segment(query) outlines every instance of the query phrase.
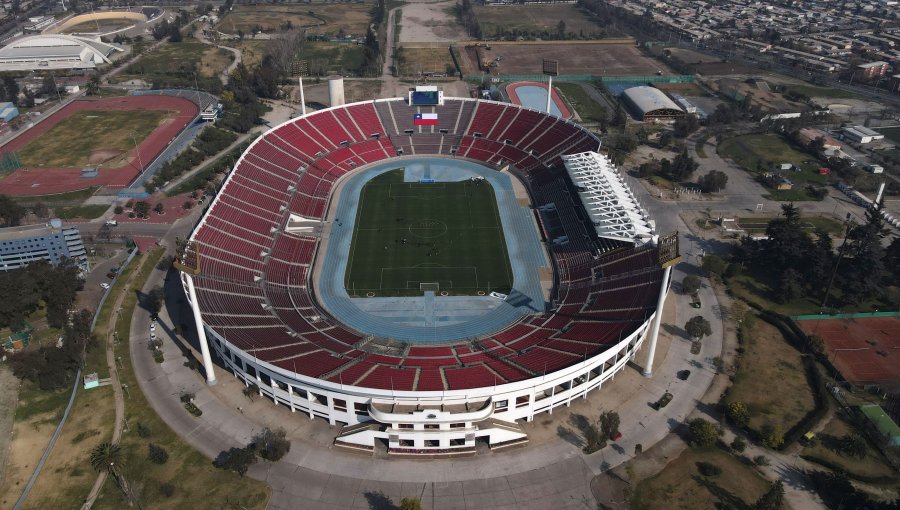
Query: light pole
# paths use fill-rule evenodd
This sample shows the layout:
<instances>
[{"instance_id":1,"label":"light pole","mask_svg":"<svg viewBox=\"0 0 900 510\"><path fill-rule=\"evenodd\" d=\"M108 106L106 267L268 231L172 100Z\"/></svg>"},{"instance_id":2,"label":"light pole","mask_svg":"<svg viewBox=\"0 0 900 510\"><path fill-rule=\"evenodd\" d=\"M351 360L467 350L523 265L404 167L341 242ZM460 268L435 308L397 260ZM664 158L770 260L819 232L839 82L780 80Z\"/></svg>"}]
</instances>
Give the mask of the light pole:
<instances>
[{"instance_id":1,"label":"light pole","mask_svg":"<svg viewBox=\"0 0 900 510\"><path fill-rule=\"evenodd\" d=\"M139 161L139 172L143 172L144 170L142 160L139 152L139 148L137 143L136 142L135 132L132 130L131 132L131 136L135 147L135 151Z\"/></svg>"}]
</instances>

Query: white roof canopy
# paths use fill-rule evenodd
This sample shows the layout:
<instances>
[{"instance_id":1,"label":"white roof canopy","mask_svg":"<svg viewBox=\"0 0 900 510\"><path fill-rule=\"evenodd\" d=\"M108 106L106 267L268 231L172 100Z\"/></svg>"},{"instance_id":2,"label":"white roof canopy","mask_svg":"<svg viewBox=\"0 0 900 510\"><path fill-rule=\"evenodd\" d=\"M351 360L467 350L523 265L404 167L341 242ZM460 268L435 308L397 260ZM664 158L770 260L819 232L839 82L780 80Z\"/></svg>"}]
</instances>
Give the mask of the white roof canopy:
<instances>
[{"instance_id":1,"label":"white roof canopy","mask_svg":"<svg viewBox=\"0 0 900 510\"><path fill-rule=\"evenodd\" d=\"M577 154L562 156L567 171L573 183L579 190L578 194L595 227L598 237L641 244L654 240L655 225L641 206L619 172L605 156L595 152L586 152Z\"/></svg>"}]
</instances>

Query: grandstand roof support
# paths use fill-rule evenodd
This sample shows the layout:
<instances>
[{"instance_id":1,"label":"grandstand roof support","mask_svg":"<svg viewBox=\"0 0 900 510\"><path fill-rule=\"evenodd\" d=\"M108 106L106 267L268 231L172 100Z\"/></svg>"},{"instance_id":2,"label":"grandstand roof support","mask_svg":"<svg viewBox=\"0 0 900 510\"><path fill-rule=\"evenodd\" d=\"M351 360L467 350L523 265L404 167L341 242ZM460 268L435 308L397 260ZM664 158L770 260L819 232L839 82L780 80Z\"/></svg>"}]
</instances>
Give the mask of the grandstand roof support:
<instances>
[{"instance_id":1,"label":"grandstand roof support","mask_svg":"<svg viewBox=\"0 0 900 510\"><path fill-rule=\"evenodd\" d=\"M201 353L207 384L211 386L217 383L211 358L210 351L197 296L192 276L186 273L182 273L185 282L188 290L190 303L201 349Z\"/></svg>"},{"instance_id":2,"label":"grandstand roof support","mask_svg":"<svg viewBox=\"0 0 900 510\"><path fill-rule=\"evenodd\" d=\"M659 296L656 311L651 328L647 358L643 372L644 377L652 377L653 364L664 305L670 281L672 266L670 265L665 268L661 284Z\"/></svg>"}]
</instances>

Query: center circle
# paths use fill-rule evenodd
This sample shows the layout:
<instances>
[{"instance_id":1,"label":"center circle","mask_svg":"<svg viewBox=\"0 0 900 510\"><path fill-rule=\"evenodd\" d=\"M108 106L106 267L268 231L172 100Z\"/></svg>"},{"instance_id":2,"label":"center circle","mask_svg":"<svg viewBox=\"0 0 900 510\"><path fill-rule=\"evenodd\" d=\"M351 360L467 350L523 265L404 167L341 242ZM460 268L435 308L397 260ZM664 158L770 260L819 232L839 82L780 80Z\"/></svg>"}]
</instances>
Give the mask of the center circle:
<instances>
[{"instance_id":1,"label":"center circle","mask_svg":"<svg viewBox=\"0 0 900 510\"><path fill-rule=\"evenodd\" d=\"M427 219L421 219L409 225L410 234L416 237L424 239L432 239L446 234L448 228L446 224L440 221L426 218Z\"/></svg>"}]
</instances>

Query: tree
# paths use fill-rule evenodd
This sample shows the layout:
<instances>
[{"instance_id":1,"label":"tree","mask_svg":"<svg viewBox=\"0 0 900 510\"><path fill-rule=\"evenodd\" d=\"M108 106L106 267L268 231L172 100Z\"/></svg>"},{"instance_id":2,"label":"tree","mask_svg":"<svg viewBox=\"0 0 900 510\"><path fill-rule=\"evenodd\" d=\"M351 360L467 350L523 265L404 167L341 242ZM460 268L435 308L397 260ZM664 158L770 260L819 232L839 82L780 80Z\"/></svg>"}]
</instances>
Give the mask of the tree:
<instances>
[{"instance_id":1,"label":"tree","mask_svg":"<svg viewBox=\"0 0 900 510\"><path fill-rule=\"evenodd\" d=\"M100 85L100 78L98 74L94 74L86 84L86 94L90 96L96 95L99 93Z\"/></svg>"},{"instance_id":2,"label":"tree","mask_svg":"<svg viewBox=\"0 0 900 510\"><path fill-rule=\"evenodd\" d=\"M676 120L673 124L673 133L676 138L685 138L699 129L699 122L697 116L693 114L689 114Z\"/></svg>"},{"instance_id":3,"label":"tree","mask_svg":"<svg viewBox=\"0 0 900 510\"><path fill-rule=\"evenodd\" d=\"M242 477L245 475L251 465L257 461L256 453L250 446L243 448L237 448L233 447L228 450L219 453L219 454L213 462L213 465L218 468L237 472Z\"/></svg>"},{"instance_id":4,"label":"tree","mask_svg":"<svg viewBox=\"0 0 900 510\"><path fill-rule=\"evenodd\" d=\"M275 431L265 428L264 430L253 437L249 446L262 458L273 462L277 461L284 457L290 450L291 445L290 441L286 439L286 433L283 428Z\"/></svg>"},{"instance_id":5,"label":"tree","mask_svg":"<svg viewBox=\"0 0 900 510\"><path fill-rule=\"evenodd\" d=\"M33 208L33 213L39 218L44 219L49 216L49 209L45 203L41 202L37 202Z\"/></svg>"},{"instance_id":6,"label":"tree","mask_svg":"<svg viewBox=\"0 0 900 510\"><path fill-rule=\"evenodd\" d=\"M566 34L566 24L564 20L559 20L558 24L557 25L557 37L560 39L564 39Z\"/></svg>"},{"instance_id":7,"label":"tree","mask_svg":"<svg viewBox=\"0 0 900 510\"><path fill-rule=\"evenodd\" d=\"M160 312L164 298L164 290L162 286L157 286L149 292L145 297L144 306L150 314L157 314Z\"/></svg>"},{"instance_id":8,"label":"tree","mask_svg":"<svg viewBox=\"0 0 900 510\"><path fill-rule=\"evenodd\" d=\"M619 433L620 419L618 413L611 411L606 411L601 414L598 421L602 437L604 441L613 439Z\"/></svg>"},{"instance_id":9,"label":"tree","mask_svg":"<svg viewBox=\"0 0 900 510\"><path fill-rule=\"evenodd\" d=\"M615 111L609 125L616 127L624 127L626 123L626 116L624 111L620 103L617 103Z\"/></svg>"},{"instance_id":10,"label":"tree","mask_svg":"<svg viewBox=\"0 0 900 510\"><path fill-rule=\"evenodd\" d=\"M725 173L718 170L712 170L699 178L698 184L704 192L717 192L725 188L728 180L728 176Z\"/></svg>"},{"instance_id":11,"label":"tree","mask_svg":"<svg viewBox=\"0 0 900 510\"><path fill-rule=\"evenodd\" d=\"M130 506L133 504L133 499L129 489L127 481L121 473L120 469L122 465L122 454L121 449L116 443L104 442L95 447L92 451L90 457L90 463L93 469L99 473L104 472L111 476L120 490L128 501Z\"/></svg>"},{"instance_id":12,"label":"tree","mask_svg":"<svg viewBox=\"0 0 900 510\"><path fill-rule=\"evenodd\" d=\"M583 431L585 438L586 444L583 449L584 453L589 454L593 453L605 447L606 445L606 440L598 427L594 423L588 422Z\"/></svg>"},{"instance_id":13,"label":"tree","mask_svg":"<svg viewBox=\"0 0 900 510\"><path fill-rule=\"evenodd\" d=\"M420 498L409 497L405 497L400 501L399 510L422 510L422 506Z\"/></svg>"},{"instance_id":14,"label":"tree","mask_svg":"<svg viewBox=\"0 0 900 510\"><path fill-rule=\"evenodd\" d=\"M11 227L18 226L21 220L26 215L26 209L13 200L12 198L6 195L0 195L0 227Z\"/></svg>"},{"instance_id":15,"label":"tree","mask_svg":"<svg viewBox=\"0 0 900 510\"><path fill-rule=\"evenodd\" d=\"M701 418L695 418L689 422L689 442L692 446L699 447L705 447L712 446L717 440L719 433L718 429L713 423Z\"/></svg>"},{"instance_id":16,"label":"tree","mask_svg":"<svg viewBox=\"0 0 900 510\"><path fill-rule=\"evenodd\" d=\"M666 159L662 161L661 169L662 173L666 174L671 180L680 182L685 181L690 179L694 171L698 168L699 164L691 158L686 149L677 155L674 160L670 162Z\"/></svg>"},{"instance_id":17,"label":"tree","mask_svg":"<svg viewBox=\"0 0 900 510\"><path fill-rule=\"evenodd\" d=\"M720 276L727 270L727 263L720 257L716 255L705 255L702 260L701 267L706 273L710 275Z\"/></svg>"},{"instance_id":18,"label":"tree","mask_svg":"<svg viewBox=\"0 0 900 510\"><path fill-rule=\"evenodd\" d=\"M686 321L685 328L686 331L691 338L698 340L702 339L702 337L711 335L712 333L710 323L702 316L698 315Z\"/></svg>"},{"instance_id":19,"label":"tree","mask_svg":"<svg viewBox=\"0 0 900 510\"><path fill-rule=\"evenodd\" d=\"M150 208L149 203L145 201L138 201L134 206L134 211L137 216L143 218L147 216L149 212Z\"/></svg>"},{"instance_id":20,"label":"tree","mask_svg":"<svg viewBox=\"0 0 900 510\"><path fill-rule=\"evenodd\" d=\"M768 491L759 498L753 506L753 510L780 510L784 504L784 497L785 493L782 481L779 479L772 483Z\"/></svg>"},{"instance_id":21,"label":"tree","mask_svg":"<svg viewBox=\"0 0 900 510\"><path fill-rule=\"evenodd\" d=\"M158 214L162 214L163 213L165 209L164 205L160 202L159 202L154 206L153 210Z\"/></svg>"},{"instance_id":22,"label":"tree","mask_svg":"<svg viewBox=\"0 0 900 510\"><path fill-rule=\"evenodd\" d=\"M726 414L729 420L736 426L740 428L746 427L750 417L749 407L744 402L740 401L735 401L728 404L726 411Z\"/></svg>"},{"instance_id":23,"label":"tree","mask_svg":"<svg viewBox=\"0 0 900 510\"><path fill-rule=\"evenodd\" d=\"M682 283L682 287L685 293L691 295L696 293L701 287L701 282L700 278L694 275L688 275L683 279Z\"/></svg>"},{"instance_id":24,"label":"tree","mask_svg":"<svg viewBox=\"0 0 900 510\"><path fill-rule=\"evenodd\" d=\"M777 298L779 302L785 303L801 297L804 293L803 281L800 273L792 268L787 268L782 274L781 278L778 281L778 294Z\"/></svg>"},{"instance_id":25,"label":"tree","mask_svg":"<svg viewBox=\"0 0 900 510\"><path fill-rule=\"evenodd\" d=\"M163 447L153 443L148 443L148 459L153 463L162 465L166 463L169 457L167 450Z\"/></svg>"}]
</instances>

